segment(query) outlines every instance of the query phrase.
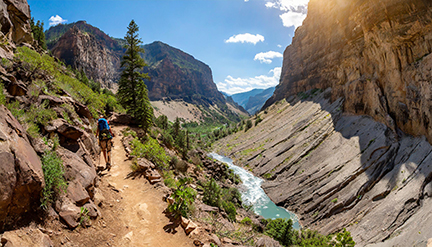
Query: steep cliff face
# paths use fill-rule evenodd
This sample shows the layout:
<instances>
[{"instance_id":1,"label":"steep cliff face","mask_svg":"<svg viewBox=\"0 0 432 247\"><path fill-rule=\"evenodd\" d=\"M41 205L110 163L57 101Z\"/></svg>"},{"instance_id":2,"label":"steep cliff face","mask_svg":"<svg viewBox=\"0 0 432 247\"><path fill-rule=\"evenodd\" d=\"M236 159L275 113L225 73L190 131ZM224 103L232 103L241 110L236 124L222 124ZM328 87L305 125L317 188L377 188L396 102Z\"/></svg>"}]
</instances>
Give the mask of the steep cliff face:
<instances>
[{"instance_id":1,"label":"steep cliff face","mask_svg":"<svg viewBox=\"0 0 432 247\"><path fill-rule=\"evenodd\" d=\"M213 81L211 70L209 66L197 60L192 56L161 42L155 42L144 46L145 52L145 60L149 66L144 68L144 72L149 74L152 79L146 83L148 87L150 100L159 100L163 98L167 98L176 99L181 98L188 102L213 103L220 103L225 102L223 95L217 89L216 85Z\"/></svg>"},{"instance_id":2,"label":"steep cliff face","mask_svg":"<svg viewBox=\"0 0 432 247\"><path fill-rule=\"evenodd\" d=\"M330 0L326 1L310 0L308 14L302 27L297 29L293 42L285 51L280 83L271 99L266 103L265 107L285 97L311 89L332 87L332 101L342 96L345 100L343 107L346 112L369 115L393 129L397 127L408 133L415 135L424 135L432 142L432 116L430 112L432 93L430 86L432 61L432 2L421 0L386 0L380 1L364 0Z\"/></svg>"},{"instance_id":3,"label":"steep cliff face","mask_svg":"<svg viewBox=\"0 0 432 247\"><path fill-rule=\"evenodd\" d=\"M88 77L92 78L96 81L100 82L103 87L113 89L117 88L117 83L120 73L120 58L119 54L109 48L104 40L99 40L92 34L81 31L79 28L75 26L71 28L59 39L51 50L54 56L77 69L85 71Z\"/></svg>"},{"instance_id":4,"label":"steep cliff face","mask_svg":"<svg viewBox=\"0 0 432 247\"><path fill-rule=\"evenodd\" d=\"M283 100L269 107L258 115L263 121L246 132L240 131L217 142L213 146L215 151L231 157L235 162L265 179L262 187L276 204L296 213L302 225L325 234L336 232L346 228L350 231L358 246L425 246L432 234L430 226L432 222L432 147L424 137L415 137L395 134L390 128L368 116L357 116L342 112L343 98L331 101L333 92L329 89L321 93L315 90L306 92L299 97L289 97L288 102Z\"/></svg>"},{"instance_id":5,"label":"steep cliff face","mask_svg":"<svg viewBox=\"0 0 432 247\"><path fill-rule=\"evenodd\" d=\"M0 41L1 39L0 48L0 56L10 58L12 57L11 49L12 50L10 45L20 44L24 43L31 44L33 43L33 39L31 33L31 28L29 23L30 17L30 9L28 5L26 0L4 0L0 2Z\"/></svg>"}]
</instances>

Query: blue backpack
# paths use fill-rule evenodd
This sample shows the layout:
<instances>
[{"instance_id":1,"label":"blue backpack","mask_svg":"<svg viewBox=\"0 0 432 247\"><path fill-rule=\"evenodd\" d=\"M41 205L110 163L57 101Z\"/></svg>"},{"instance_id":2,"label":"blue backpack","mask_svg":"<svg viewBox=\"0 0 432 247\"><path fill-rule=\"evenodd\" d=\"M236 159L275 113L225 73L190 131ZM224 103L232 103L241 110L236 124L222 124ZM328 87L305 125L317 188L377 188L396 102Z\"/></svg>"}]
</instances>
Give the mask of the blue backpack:
<instances>
[{"instance_id":1,"label":"blue backpack","mask_svg":"<svg viewBox=\"0 0 432 247\"><path fill-rule=\"evenodd\" d=\"M110 132L110 128L106 119L102 118L98 120L99 138L101 140L113 139L112 138L112 136Z\"/></svg>"}]
</instances>

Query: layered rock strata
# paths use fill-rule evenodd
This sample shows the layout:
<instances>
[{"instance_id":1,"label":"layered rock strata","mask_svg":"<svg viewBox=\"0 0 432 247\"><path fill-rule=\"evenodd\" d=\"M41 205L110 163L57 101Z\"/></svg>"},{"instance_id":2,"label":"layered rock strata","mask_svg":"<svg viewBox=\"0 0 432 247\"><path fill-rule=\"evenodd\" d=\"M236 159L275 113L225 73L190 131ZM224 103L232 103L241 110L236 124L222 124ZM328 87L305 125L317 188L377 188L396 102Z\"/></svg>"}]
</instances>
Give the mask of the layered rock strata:
<instances>
[{"instance_id":1,"label":"layered rock strata","mask_svg":"<svg viewBox=\"0 0 432 247\"><path fill-rule=\"evenodd\" d=\"M309 4L308 15L302 26L297 29L291 45L285 49L281 80L274 94L264 107L268 107L273 103L290 95L294 95L315 88L325 89L332 86L332 100L344 98L343 111L358 115L366 114L394 129L399 128L407 133L415 135L425 135L430 143L432 139L432 116L430 112L432 95L430 87L432 64L432 1L420 0L387 0L381 1L365 0L331 0L327 1L311 0Z\"/></svg>"},{"instance_id":2,"label":"layered rock strata","mask_svg":"<svg viewBox=\"0 0 432 247\"><path fill-rule=\"evenodd\" d=\"M259 114L263 121L246 132L241 131L217 142L215 146L217 151L233 158L237 164L244 166L255 174L266 178L263 187L269 196L277 205L285 207L298 215L303 226L318 230L324 234L336 232L345 227L349 230L359 246L379 244L386 246L393 244L400 246L415 246L425 244L432 234L431 227L432 195L432 147L424 137L414 137L399 133L399 137L390 127L375 121L371 117L351 115L342 112L343 99L330 100L333 94L330 89L322 93L314 90L304 93L301 98L296 96L276 103Z\"/></svg>"}]
</instances>

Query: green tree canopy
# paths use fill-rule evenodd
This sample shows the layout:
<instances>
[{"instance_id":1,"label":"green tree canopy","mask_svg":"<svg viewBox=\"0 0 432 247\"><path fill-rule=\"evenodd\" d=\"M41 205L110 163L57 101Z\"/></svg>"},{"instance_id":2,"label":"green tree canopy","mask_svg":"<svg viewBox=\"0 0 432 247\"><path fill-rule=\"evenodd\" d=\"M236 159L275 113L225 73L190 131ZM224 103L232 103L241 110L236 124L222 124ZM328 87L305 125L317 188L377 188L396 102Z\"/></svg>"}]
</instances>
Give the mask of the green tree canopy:
<instances>
[{"instance_id":1,"label":"green tree canopy","mask_svg":"<svg viewBox=\"0 0 432 247\"><path fill-rule=\"evenodd\" d=\"M33 36L33 37L37 42L40 47L45 50L47 49L46 43L44 30L43 25L44 27L44 22L40 22L38 19L37 23L34 22L34 18L31 18L30 23Z\"/></svg>"},{"instance_id":2,"label":"green tree canopy","mask_svg":"<svg viewBox=\"0 0 432 247\"><path fill-rule=\"evenodd\" d=\"M143 79L150 79L147 73L142 73L140 72L146 64L140 53L144 53L144 50L139 46L142 42L138 35L139 28L133 19L129 24L127 33L125 37L126 43L125 48L127 49L121 61L121 66L123 69L119 82L119 87L117 96L120 102L129 114L135 117L146 133L152 124L153 118L153 110L148 97L148 91Z\"/></svg>"}]
</instances>

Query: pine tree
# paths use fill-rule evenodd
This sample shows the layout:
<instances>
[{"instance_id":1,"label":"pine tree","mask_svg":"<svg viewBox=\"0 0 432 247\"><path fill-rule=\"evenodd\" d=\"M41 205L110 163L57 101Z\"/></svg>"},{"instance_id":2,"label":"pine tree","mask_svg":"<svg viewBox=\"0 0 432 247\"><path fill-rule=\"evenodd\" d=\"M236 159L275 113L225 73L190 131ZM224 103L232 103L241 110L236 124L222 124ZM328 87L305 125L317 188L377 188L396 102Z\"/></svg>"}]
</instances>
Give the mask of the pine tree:
<instances>
[{"instance_id":1,"label":"pine tree","mask_svg":"<svg viewBox=\"0 0 432 247\"><path fill-rule=\"evenodd\" d=\"M43 25L44 27L44 22L40 22L39 19L35 25L34 18L31 18L30 23L33 35L33 37L37 42L37 43L42 49L46 50L47 48L46 43L44 30Z\"/></svg>"},{"instance_id":2,"label":"pine tree","mask_svg":"<svg viewBox=\"0 0 432 247\"><path fill-rule=\"evenodd\" d=\"M153 110L148 97L148 91L143 79L150 79L149 75L140 72L146 64L140 53L144 53L144 49L139 46L142 42L138 35L139 28L133 19L129 24L127 33L125 37L126 43L125 48L127 49L121 61L121 67L124 69L119 80L119 87L117 95L120 102L130 115L134 116L146 133L153 122Z\"/></svg>"}]
</instances>

